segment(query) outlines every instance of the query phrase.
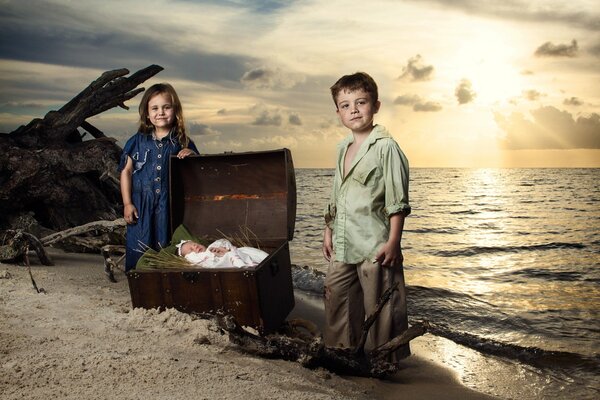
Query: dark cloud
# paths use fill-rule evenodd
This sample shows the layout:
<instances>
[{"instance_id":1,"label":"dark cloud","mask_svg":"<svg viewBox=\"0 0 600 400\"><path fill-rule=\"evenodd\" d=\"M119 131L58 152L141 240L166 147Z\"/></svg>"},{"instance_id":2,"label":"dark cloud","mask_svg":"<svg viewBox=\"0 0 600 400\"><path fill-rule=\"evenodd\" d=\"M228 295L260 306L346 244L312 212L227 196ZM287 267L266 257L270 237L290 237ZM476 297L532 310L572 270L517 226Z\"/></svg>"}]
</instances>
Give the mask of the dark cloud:
<instances>
[{"instance_id":1,"label":"dark cloud","mask_svg":"<svg viewBox=\"0 0 600 400\"><path fill-rule=\"evenodd\" d=\"M576 57L578 52L578 46L577 42L574 38L570 45L564 44L558 44L556 45L550 42L547 42L537 48L534 54L539 57Z\"/></svg>"},{"instance_id":2,"label":"dark cloud","mask_svg":"<svg viewBox=\"0 0 600 400\"><path fill-rule=\"evenodd\" d=\"M302 124L302 122L300 116L297 114L294 113L290 114L288 118L288 122L292 125L301 126Z\"/></svg>"},{"instance_id":3,"label":"dark cloud","mask_svg":"<svg viewBox=\"0 0 600 400\"><path fill-rule=\"evenodd\" d=\"M124 67L135 70L154 64L158 64L164 67L167 75L194 81L205 81L216 82L223 81L238 82L245 70L248 63L257 63L252 58L227 54L210 53L197 49L183 49L178 46L174 46L170 39L177 36L177 27L172 28L168 35L145 36L134 28L127 32L114 30L106 21L93 19L93 14L78 14L70 8L61 5L41 3L37 6L32 8L11 3L12 10L0 12L0 58L12 60L80 67L96 68L107 70ZM72 21L79 21L75 25ZM96 27L92 31L89 27Z\"/></svg>"},{"instance_id":4,"label":"dark cloud","mask_svg":"<svg viewBox=\"0 0 600 400\"><path fill-rule=\"evenodd\" d=\"M403 69L401 74L398 79L409 79L413 81L423 81L431 79L435 68L431 65L424 65L421 55L417 55L409 59L407 65Z\"/></svg>"},{"instance_id":5,"label":"dark cloud","mask_svg":"<svg viewBox=\"0 0 600 400\"><path fill-rule=\"evenodd\" d=\"M189 122L189 134L191 135L204 136L213 135L217 135L221 133L205 124L193 122Z\"/></svg>"},{"instance_id":6,"label":"dark cloud","mask_svg":"<svg viewBox=\"0 0 600 400\"><path fill-rule=\"evenodd\" d=\"M408 94L399 96L394 100L394 105L408 106L412 106L413 111L418 112L436 112L442 110L442 107L439 103L430 101L423 100L420 96Z\"/></svg>"},{"instance_id":7,"label":"dark cloud","mask_svg":"<svg viewBox=\"0 0 600 400\"><path fill-rule=\"evenodd\" d=\"M282 122L282 116L277 111L271 112L265 110L260 113L252 123L252 125L267 126L280 126Z\"/></svg>"},{"instance_id":8,"label":"dark cloud","mask_svg":"<svg viewBox=\"0 0 600 400\"><path fill-rule=\"evenodd\" d=\"M476 94L473 89L470 81L466 79L462 79L459 83L455 90L455 95L457 99L459 104L466 104L472 102L476 96Z\"/></svg>"},{"instance_id":9,"label":"dark cloud","mask_svg":"<svg viewBox=\"0 0 600 400\"><path fill-rule=\"evenodd\" d=\"M429 101L421 103L417 103L413 106L413 110L416 112L437 112L442 110L442 106L439 103L435 102L434 102Z\"/></svg>"},{"instance_id":10,"label":"dark cloud","mask_svg":"<svg viewBox=\"0 0 600 400\"><path fill-rule=\"evenodd\" d=\"M579 98L575 97L569 97L571 98L564 99L563 103L564 105L575 106L580 106L584 104Z\"/></svg>"},{"instance_id":11,"label":"dark cloud","mask_svg":"<svg viewBox=\"0 0 600 400\"><path fill-rule=\"evenodd\" d=\"M272 68L263 66L244 72L240 80L245 86L261 89L278 89L283 88L287 89L293 87L304 79L297 74L287 73L278 68Z\"/></svg>"},{"instance_id":12,"label":"dark cloud","mask_svg":"<svg viewBox=\"0 0 600 400\"><path fill-rule=\"evenodd\" d=\"M593 113L588 116L579 116L576 120L570 112L558 110L554 107L548 106L531 111L532 120L519 113L514 113L509 116L504 116L496 113L495 117L497 125L507 133L503 144L510 149L600 149L600 115Z\"/></svg>"},{"instance_id":13,"label":"dark cloud","mask_svg":"<svg viewBox=\"0 0 600 400\"><path fill-rule=\"evenodd\" d=\"M523 93L523 97L527 99L527 100L534 101L538 100L541 96L543 96L545 95L541 93L536 90L530 89L532 90L525 90L521 93Z\"/></svg>"},{"instance_id":14,"label":"dark cloud","mask_svg":"<svg viewBox=\"0 0 600 400\"><path fill-rule=\"evenodd\" d=\"M528 21L552 24L559 23L569 26L575 26L592 31L600 31L600 16L597 12L597 6L595 13L580 11L571 11L574 7L557 7L553 8L544 4L538 4L523 0L500 1L494 0L426 0L432 3L437 3L446 8L458 9L468 14L489 16L489 17L521 21ZM424 0L412 0L421 2Z\"/></svg>"},{"instance_id":15,"label":"dark cloud","mask_svg":"<svg viewBox=\"0 0 600 400\"><path fill-rule=\"evenodd\" d=\"M397 97L394 101L394 104L399 105L411 106L421 101L421 100L420 96L416 95L402 95Z\"/></svg>"}]
</instances>

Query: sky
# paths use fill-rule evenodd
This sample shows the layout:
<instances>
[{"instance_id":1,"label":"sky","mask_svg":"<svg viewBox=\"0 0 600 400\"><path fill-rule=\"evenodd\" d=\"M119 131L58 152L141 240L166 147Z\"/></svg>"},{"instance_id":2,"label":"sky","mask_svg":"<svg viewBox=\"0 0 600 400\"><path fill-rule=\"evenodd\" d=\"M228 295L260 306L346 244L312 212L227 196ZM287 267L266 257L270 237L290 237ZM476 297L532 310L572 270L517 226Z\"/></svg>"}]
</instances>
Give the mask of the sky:
<instances>
[{"instance_id":1,"label":"sky","mask_svg":"<svg viewBox=\"0 0 600 400\"><path fill-rule=\"evenodd\" d=\"M60 107L105 71L126 68L132 73L154 63L165 69L141 86L167 81L175 87L182 101L188 132L203 154L290 148L296 168L333 168L336 144L350 133L338 121L329 89L340 76L364 70L378 82L381 108L374 121L388 128L407 156L412 167L600 167L600 5L598 0L545 1L535 0L405 0L340 1L336 0L221 0L106 0L102 1L80 0L0 0L0 132L9 132ZM113 109L92 118L88 121L121 144L136 131L140 95L128 101L129 110Z\"/></svg>"}]
</instances>

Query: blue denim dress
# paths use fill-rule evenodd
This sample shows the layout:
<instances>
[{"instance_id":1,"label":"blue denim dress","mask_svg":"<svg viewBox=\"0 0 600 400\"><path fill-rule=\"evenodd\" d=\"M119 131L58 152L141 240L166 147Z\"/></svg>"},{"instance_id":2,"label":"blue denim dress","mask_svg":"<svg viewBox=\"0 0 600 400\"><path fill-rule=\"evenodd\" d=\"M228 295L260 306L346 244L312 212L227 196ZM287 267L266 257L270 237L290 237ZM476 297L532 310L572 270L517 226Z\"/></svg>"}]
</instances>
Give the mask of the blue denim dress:
<instances>
[{"instance_id":1,"label":"blue denim dress","mask_svg":"<svg viewBox=\"0 0 600 400\"><path fill-rule=\"evenodd\" d=\"M176 155L182 148L173 132L159 140L152 135L138 132L128 140L123 149L119 167L119 173L125 166L129 156L133 161L132 188L132 201L138 212L139 217L137 223L127 225L125 267L126 271L135 268L137 262L148 247L157 250L168 245L169 241L169 173L169 159L171 155ZM198 151L194 143L190 139L189 148L197 153Z\"/></svg>"}]
</instances>

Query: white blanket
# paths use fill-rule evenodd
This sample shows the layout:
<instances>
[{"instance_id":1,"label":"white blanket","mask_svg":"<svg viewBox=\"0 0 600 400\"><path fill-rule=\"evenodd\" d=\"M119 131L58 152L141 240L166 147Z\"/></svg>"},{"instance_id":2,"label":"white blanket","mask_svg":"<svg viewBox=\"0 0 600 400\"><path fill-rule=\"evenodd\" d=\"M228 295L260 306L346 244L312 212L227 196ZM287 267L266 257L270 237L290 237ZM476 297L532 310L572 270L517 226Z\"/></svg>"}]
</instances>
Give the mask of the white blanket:
<instances>
[{"instance_id":1,"label":"white blanket","mask_svg":"<svg viewBox=\"0 0 600 400\"><path fill-rule=\"evenodd\" d=\"M237 248L225 239L219 239L207 247L206 251L200 252L190 252L185 256L186 260L199 267L210 268L235 268L255 266L261 263L269 254L257 248L249 247L241 247ZM228 250L224 255L220 256L212 252L211 249L222 247ZM179 247L186 241L183 241L177 246Z\"/></svg>"}]
</instances>

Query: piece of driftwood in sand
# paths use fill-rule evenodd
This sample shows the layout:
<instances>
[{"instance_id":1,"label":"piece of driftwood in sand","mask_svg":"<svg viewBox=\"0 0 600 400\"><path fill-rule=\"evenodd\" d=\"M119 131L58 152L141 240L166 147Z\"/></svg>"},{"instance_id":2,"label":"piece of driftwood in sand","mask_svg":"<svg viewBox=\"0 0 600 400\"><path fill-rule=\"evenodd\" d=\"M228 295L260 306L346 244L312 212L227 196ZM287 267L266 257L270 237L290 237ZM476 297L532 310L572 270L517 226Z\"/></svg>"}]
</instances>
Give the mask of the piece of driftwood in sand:
<instances>
[{"instance_id":1,"label":"piece of driftwood in sand","mask_svg":"<svg viewBox=\"0 0 600 400\"><path fill-rule=\"evenodd\" d=\"M101 220L92 222L47 235L40 239L30 233L20 230L7 230L2 233L0 237L0 261L9 261L20 260L25 256L29 250L35 251L40 261L43 265L53 265L53 262L44 249L44 246L55 246L61 242L68 241L76 243L79 248L102 249L107 245L107 241L103 240L103 236L98 236L98 233L109 233L123 228L126 224L124 218L120 218L112 221ZM94 236L84 236L88 233L93 231L97 234Z\"/></svg>"},{"instance_id":2,"label":"piece of driftwood in sand","mask_svg":"<svg viewBox=\"0 0 600 400\"><path fill-rule=\"evenodd\" d=\"M163 67L152 65L126 77L128 69L107 71L57 111L49 111L43 119L38 118L8 134L0 134L0 207L0 229L12 229L9 220L19 215L32 214L42 227L55 231L59 231L98 220L114 220L122 215L122 209L117 170L122 149L110 138L90 124L86 119L117 106L126 108L124 103L145 89L136 87L161 71ZM92 138L83 140L88 132Z\"/></svg>"},{"instance_id":3,"label":"piece of driftwood in sand","mask_svg":"<svg viewBox=\"0 0 600 400\"><path fill-rule=\"evenodd\" d=\"M368 317L363 325L363 333L359 344L354 349L332 348L324 345L320 337L306 338L297 337L289 332L294 330L292 324L288 325L288 333L270 335L265 337L254 334L241 327L231 315L217 316L215 320L218 326L229 334L229 339L240 347L242 351L268 358L275 358L299 362L304 366L310 368L322 367L339 374L382 378L398 371L398 365L388 362L386 357L413 339L426 333L428 326L426 322L413 325L401 334L373 351L365 352L364 347L365 341L368 331L379 315L383 307L389 300L393 291L397 289L397 284L387 290L382 296L374 313Z\"/></svg>"}]
</instances>

